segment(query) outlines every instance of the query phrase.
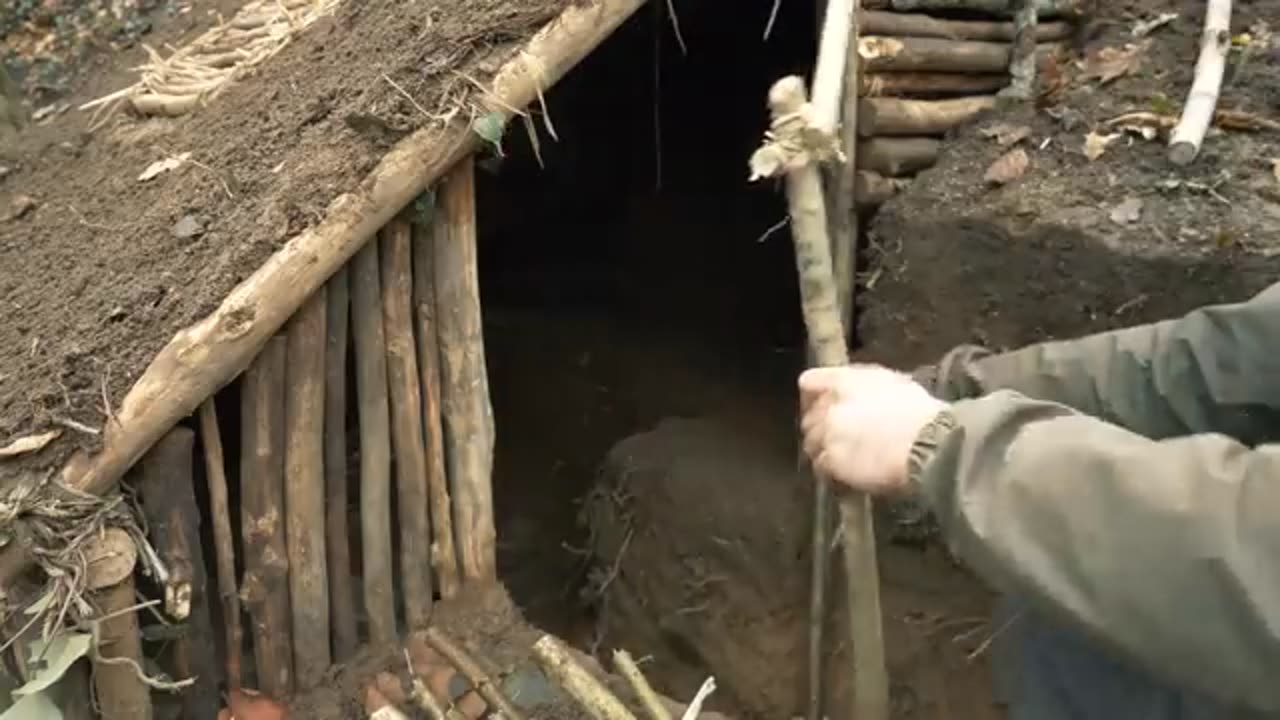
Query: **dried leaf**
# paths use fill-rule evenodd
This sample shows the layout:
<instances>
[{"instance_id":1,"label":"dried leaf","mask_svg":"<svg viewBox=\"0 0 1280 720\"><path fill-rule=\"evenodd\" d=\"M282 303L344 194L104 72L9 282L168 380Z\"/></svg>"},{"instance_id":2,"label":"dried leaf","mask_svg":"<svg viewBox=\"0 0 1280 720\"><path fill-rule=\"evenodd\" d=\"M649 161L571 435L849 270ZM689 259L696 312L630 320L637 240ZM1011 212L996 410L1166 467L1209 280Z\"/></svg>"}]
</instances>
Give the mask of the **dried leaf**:
<instances>
[{"instance_id":1,"label":"dried leaf","mask_svg":"<svg viewBox=\"0 0 1280 720\"><path fill-rule=\"evenodd\" d=\"M1136 44L1130 44L1122 48L1104 47L1091 54L1085 59L1081 76L1083 80L1098 80L1099 84L1104 85L1118 78L1131 73L1138 67L1141 57L1147 48L1147 42Z\"/></svg>"},{"instance_id":2,"label":"dried leaf","mask_svg":"<svg viewBox=\"0 0 1280 720\"><path fill-rule=\"evenodd\" d=\"M1084 143L1083 151L1086 157L1091 161L1096 160L1103 155L1108 145L1123 135L1120 133L1116 133L1104 135L1092 131L1086 135Z\"/></svg>"},{"instance_id":3,"label":"dried leaf","mask_svg":"<svg viewBox=\"0 0 1280 720\"><path fill-rule=\"evenodd\" d=\"M1280 182L1280 158L1274 158L1271 160L1272 168L1272 172L1274 177L1279 184Z\"/></svg>"},{"instance_id":4,"label":"dried leaf","mask_svg":"<svg viewBox=\"0 0 1280 720\"><path fill-rule=\"evenodd\" d=\"M37 692L22 696L0 715L0 720L62 720L64 716L56 704L46 692Z\"/></svg>"},{"instance_id":5,"label":"dried leaf","mask_svg":"<svg viewBox=\"0 0 1280 720\"><path fill-rule=\"evenodd\" d=\"M148 166L138 177L138 181L145 182L150 180L161 174L181 167L191 156L191 152L185 152L178 155L171 156L155 162Z\"/></svg>"},{"instance_id":6,"label":"dried leaf","mask_svg":"<svg viewBox=\"0 0 1280 720\"><path fill-rule=\"evenodd\" d=\"M1032 131L1030 127L1025 125L1014 125L1006 123L998 123L979 130L983 136L995 140L1000 147L1008 147L1030 137Z\"/></svg>"},{"instance_id":7,"label":"dried leaf","mask_svg":"<svg viewBox=\"0 0 1280 720\"><path fill-rule=\"evenodd\" d=\"M494 111L476 119L473 123L473 131L491 145L498 156L502 156L503 152L501 142L505 131L507 115L500 111Z\"/></svg>"},{"instance_id":8,"label":"dried leaf","mask_svg":"<svg viewBox=\"0 0 1280 720\"><path fill-rule=\"evenodd\" d=\"M1129 197L1114 207L1110 214L1110 219L1117 224L1126 225L1137 222L1141 218L1141 214L1143 207L1143 202L1140 198L1134 197Z\"/></svg>"},{"instance_id":9,"label":"dried leaf","mask_svg":"<svg viewBox=\"0 0 1280 720\"><path fill-rule=\"evenodd\" d=\"M0 459L10 458L37 451L44 448L61 434L61 430L52 430L45 433L21 437L0 448Z\"/></svg>"},{"instance_id":10,"label":"dried leaf","mask_svg":"<svg viewBox=\"0 0 1280 720\"><path fill-rule=\"evenodd\" d=\"M989 183L997 185L1004 185L1021 177L1027 170L1029 166L1029 157L1023 149L1017 148L1006 153L993 162L984 175L984 180Z\"/></svg>"},{"instance_id":11,"label":"dried leaf","mask_svg":"<svg viewBox=\"0 0 1280 720\"><path fill-rule=\"evenodd\" d=\"M31 664L39 668L27 683L12 692L13 695L19 697L44 691L60 679L73 663L88 653L94 636L90 633L61 632L47 642L37 639L29 644Z\"/></svg>"}]
</instances>

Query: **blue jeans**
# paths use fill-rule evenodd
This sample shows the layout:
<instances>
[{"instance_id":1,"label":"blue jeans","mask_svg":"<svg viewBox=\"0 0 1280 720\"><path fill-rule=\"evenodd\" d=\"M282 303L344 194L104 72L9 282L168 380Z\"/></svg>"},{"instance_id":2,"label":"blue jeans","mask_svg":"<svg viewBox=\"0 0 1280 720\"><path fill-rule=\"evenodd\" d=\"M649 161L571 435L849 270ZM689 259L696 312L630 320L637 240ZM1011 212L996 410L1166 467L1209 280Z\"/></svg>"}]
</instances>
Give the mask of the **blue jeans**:
<instances>
[{"instance_id":1,"label":"blue jeans","mask_svg":"<svg viewBox=\"0 0 1280 720\"><path fill-rule=\"evenodd\" d=\"M1247 717L1201 695L1165 684L1142 670L1112 656L1087 638L1047 619L1015 600L1006 599L999 605L992 628L1002 628L1019 609L1023 614L1007 626L991 647L996 698L1008 706L1010 720L1225 720Z\"/></svg>"}]
</instances>

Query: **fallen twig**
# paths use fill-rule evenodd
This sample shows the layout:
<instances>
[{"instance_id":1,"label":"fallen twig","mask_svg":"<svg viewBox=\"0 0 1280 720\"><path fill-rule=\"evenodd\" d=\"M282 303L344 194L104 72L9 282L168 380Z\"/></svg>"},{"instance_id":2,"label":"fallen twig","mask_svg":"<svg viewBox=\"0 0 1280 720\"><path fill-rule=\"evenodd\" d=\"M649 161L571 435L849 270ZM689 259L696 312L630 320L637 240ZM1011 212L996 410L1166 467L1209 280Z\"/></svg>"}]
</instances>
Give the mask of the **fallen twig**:
<instances>
[{"instance_id":1,"label":"fallen twig","mask_svg":"<svg viewBox=\"0 0 1280 720\"><path fill-rule=\"evenodd\" d=\"M709 676L699 689L682 716L681 720L697 720L701 712L702 706L706 700L716 689L716 684L713 676Z\"/></svg>"},{"instance_id":2,"label":"fallen twig","mask_svg":"<svg viewBox=\"0 0 1280 720\"><path fill-rule=\"evenodd\" d=\"M533 654L548 678L554 680L596 720L636 720L634 716L611 691L577 663L563 645L551 635L545 635L533 645Z\"/></svg>"},{"instance_id":3,"label":"fallen twig","mask_svg":"<svg viewBox=\"0 0 1280 720\"><path fill-rule=\"evenodd\" d=\"M447 660L468 679L491 708L501 713L506 720L524 720L524 714L511 703L473 657L459 645L455 644L437 628L427 628L423 635L431 647Z\"/></svg>"},{"instance_id":4,"label":"fallen twig","mask_svg":"<svg viewBox=\"0 0 1280 720\"><path fill-rule=\"evenodd\" d=\"M632 688L641 704L652 720L671 720L671 716L651 686L630 654L624 650L614 650L613 659L615 667Z\"/></svg>"},{"instance_id":5,"label":"fallen twig","mask_svg":"<svg viewBox=\"0 0 1280 720\"><path fill-rule=\"evenodd\" d=\"M1215 111L1225 69L1226 57L1231 45L1230 28L1232 0L1208 0L1200 52L1194 72L1194 79L1180 120L1171 133L1169 155L1170 161L1177 165L1187 165L1196 158Z\"/></svg>"}]
</instances>

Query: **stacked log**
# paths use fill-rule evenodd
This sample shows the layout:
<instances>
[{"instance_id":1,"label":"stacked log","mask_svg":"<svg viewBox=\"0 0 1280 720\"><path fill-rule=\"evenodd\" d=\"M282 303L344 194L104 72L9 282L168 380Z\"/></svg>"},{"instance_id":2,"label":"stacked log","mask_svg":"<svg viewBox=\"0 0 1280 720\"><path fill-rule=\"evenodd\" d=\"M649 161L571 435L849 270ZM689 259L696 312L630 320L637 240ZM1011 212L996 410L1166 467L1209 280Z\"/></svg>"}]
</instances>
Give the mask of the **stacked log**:
<instances>
[{"instance_id":1,"label":"stacked log","mask_svg":"<svg viewBox=\"0 0 1280 720\"><path fill-rule=\"evenodd\" d=\"M856 204L864 208L876 207L902 190L916 173L936 163L942 137L996 107L997 93L1009 85L1009 68L1017 31L1010 16L1016 4L1005 0L869 0L858 15L858 52L861 70L857 114L859 148L855 155L857 171L853 190ZM1036 0L1035 5L1043 21L1037 23L1034 34L1037 62L1046 62L1072 37L1083 5L1072 0ZM965 19L951 18L958 10L965 13ZM987 15L989 19L973 20L974 15Z\"/></svg>"}]
</instances>

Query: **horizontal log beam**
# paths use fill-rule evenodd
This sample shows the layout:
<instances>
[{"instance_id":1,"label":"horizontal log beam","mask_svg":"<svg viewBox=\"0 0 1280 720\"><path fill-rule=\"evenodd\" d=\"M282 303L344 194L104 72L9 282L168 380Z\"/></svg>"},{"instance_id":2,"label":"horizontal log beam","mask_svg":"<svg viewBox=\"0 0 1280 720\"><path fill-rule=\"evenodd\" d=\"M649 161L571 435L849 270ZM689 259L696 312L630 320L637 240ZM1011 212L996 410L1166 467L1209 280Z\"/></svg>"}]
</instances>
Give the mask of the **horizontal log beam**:
<instances>
[{"instance_id":1,"label":"horizontal log beam","mask_svg":"<svg viewBox=\"0 0 1280 720\"><path fill-rule=\"evenodd\" d=\"M859 142L856 155L857 168L861 170L867 170L888 176L900 176L913 173L932 166L936 163L942 145L938 139L926 137L910 137L900 138L878 137Z\"/></svg>"},{"instance_id":2,"label":"horizontal log beam","mask_svg":"<svg viewBox=\"0 0 1280 720\"><path fill-rule=\"evenodd\" d=\"M1011 43L1004 43L919 37L866 36L859 39L858 51L866 72L922 72L1007 74L1012 47ZM1055 44L1044 44L1037 47L1037 54L1046 55L1058 51Z\"/></svg>"},{"instance_id":3,"label":"horizontal log beam","mask_svg":"<svg viewBox=\"0 0 1280 720\"><path fill-rule=\"evenodd\" d=\"M898 12L927 11L972 11L1007 17L1013 15L1013 3L1009 0L864 0L864 8L871 10L892 10ZM1083 18L1087 16L1088 0L1036 0L1037 14L1041 17Z\"/></svg>"},{"instance_id":4,"label":"horizontal log beam","mask_svg":"<svg viewBox=\"0 0 1280 720\"><path fill-rule=\"evenodd\" d=\"M859 32L865 36L879 35L884 36L929 37L946 39L1003 42L1012 42L1015 34L1013 22L985 21L969 21L942 19L925 14L868 10L860 13L859 20ZM1037 24L1035 39L1039 42L1058 42L1070 38L1074 30L1073 24L1063 21L1051 21Z\"/></svg>"},{"instance_id":5,"label":"horizontal log beam","mask_svg":"<svg viewBox=\"0 0 1280 720\"><path fill-rule=\"evenodd\" d=\"M862 98L859 103L858 118L858 131L862 137L883 136L921 136L940 135L972 121L982 113L995 107L996 97L987 95L943 100L918 100L898 98Z\"/></svg>"}]
</instances>

